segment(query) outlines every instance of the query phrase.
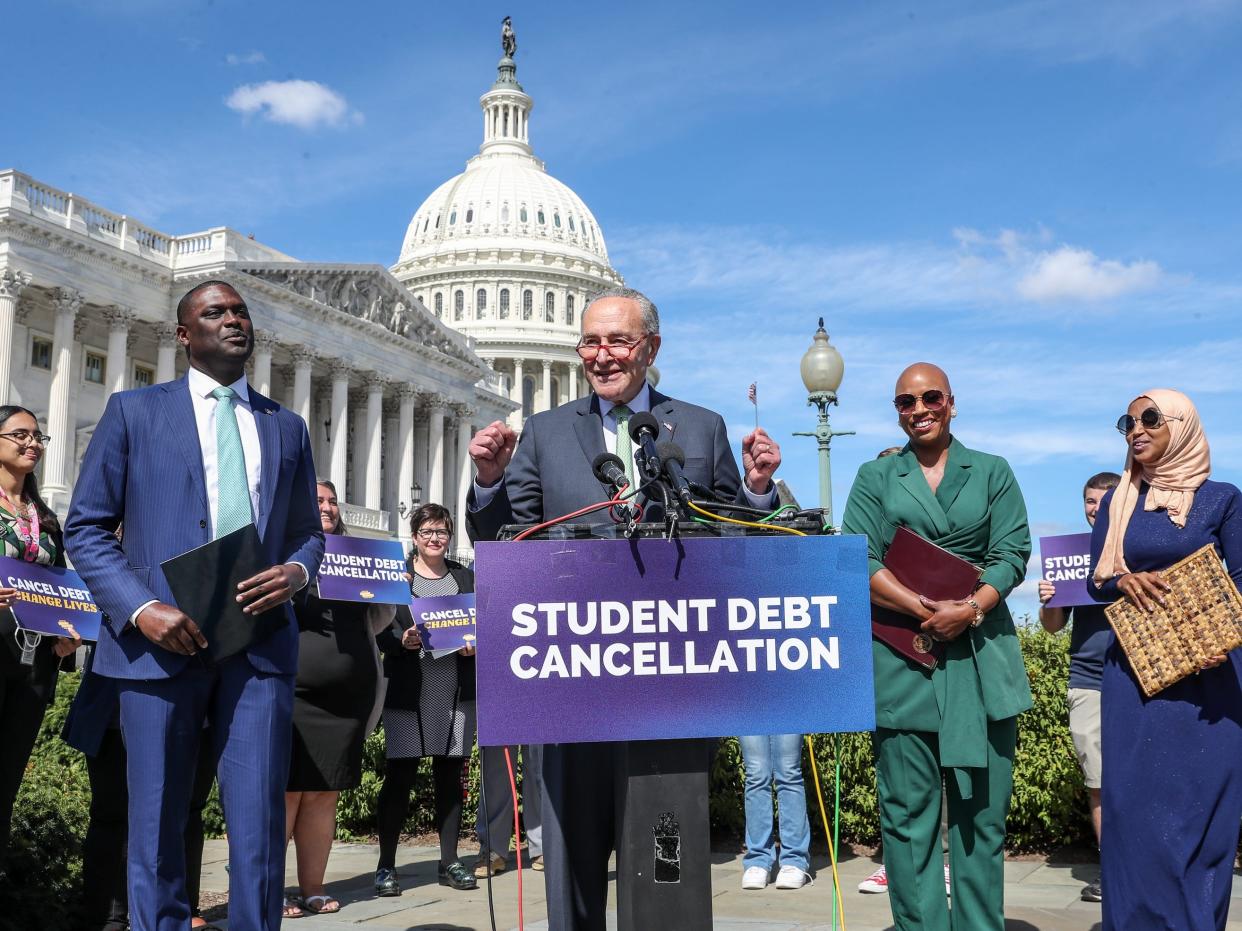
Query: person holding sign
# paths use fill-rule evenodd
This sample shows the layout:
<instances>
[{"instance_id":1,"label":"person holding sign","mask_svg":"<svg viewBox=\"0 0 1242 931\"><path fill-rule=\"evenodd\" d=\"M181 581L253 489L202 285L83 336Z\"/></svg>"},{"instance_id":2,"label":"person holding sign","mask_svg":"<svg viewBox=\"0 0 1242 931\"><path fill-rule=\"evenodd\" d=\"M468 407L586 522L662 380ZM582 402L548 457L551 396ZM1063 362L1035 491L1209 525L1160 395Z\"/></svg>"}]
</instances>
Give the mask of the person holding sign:
<instances>
[{"instance_id":1,"label":"person holding sign","mask_svg":"<svg viewBox=\"0 0 1242 931\"><path fill-rule=\"evenodd\" d=\"M1100 692L1105 653L1112 635L1102 606L1094 604L1065 608L1048 606L1048 602L1056 595L1056 582L1045 579L1039 582L1040 622L1045 630L1054 634L1063 629L1072 615L1073 627L1071 638L1068 703L1070 731L1088 791L1091 817L1098 845L1101 837L1101 800ZM1090 477L1083 491L1084 513L1089 526L1094 526L1099 507L1106 493L1118 484L1120 476L1113 472L1102 472ZM1095 881L1083 889L1082 898L1086 901L1101 902L1101 882Z\"/></svg>"},{"instance_id":2,"label":"person holding sign","mask_svg":"<svg viewBox=\"0 0 1242 931\"><path fill-rule=\"evenodd\" d=\"M392 623L396 609L391 605L322 599L310 590L295 606L299 632L298 670L295 685L293 711L293 740L288 785L285 797L287 836L296 843L299 899L285 901L284 918L340 911L340 902L325 893L324 878L335 830L337 801L341 790L361 785L364 744L376 701L380 673L374 636ZM333 482L321 479L317 484L317 505L324 534L347 534Z\"/></svg>"},{"instance_id":3,"label":"person holding sign","mask_svg":"<svg viewBox=\"0 0 1242 931\"><path fill-rule=\"evenodd\" d=\"M421 758L432 757L435 815L440 844L439 883L462 891L478 888L473 874L458 858L457 850L462 816L462 773L473 747L475 732L475 667L473 647L436 657L423 649L423 641L408 609L400 608L397 619L403 629L398 633L391 625L375 638L384 654L384 673L388 680L383 713L387 772L376 804L380 854L374 881L378 896L399 896L401 891L396 869L396 850ZM410 517L415 549L410 565L410 591L415 600L474 592L474 572L446 557L453 532L453 520L447 508L431 502L416 509Z\"/></svg>"},{"instance_id":4,"label":"person holding sign","mask_svg":"<svg viewBox=\"0 0 1242 931\"><path fill-rule=\"evenodd\" d=\"M0 590L0 737L0 875L3 884L13 808L37 735L56 688L58 667L82 644L79 637L46 637L20 629L11 609L18 599L17 590L3 585ZM59 521L41 498L34 472L50 439L41 432L34 413L15 404L0 406L0 539L2 555L32 563L64 567L66 563Z\"/></svg>"},{"instance_id":5,"label":"person holding sign","mask_svg":"<svg viewBox=\"0 0 1242 931\"><path fill-rule=\"evenodd\" d=\"M927 669L873 638L877 728L874 739L883 849L893 921L898 929L948 929L950 925L939 836L942 785L947 788L952 927L976 931L1003 930L1003 845L1017 734L1016 717L1033 702L1006 596L1022 581L1032 548L1025 505L1009 465L1003 459L967 448L952 436L951 421L957 410L948 377L938 366L920 362L903 371L897 381L894 402L900 427L910 440L900 453L862 464L850 493L842 524L842 532L867 535L873 604L911 617L924 634L947 645L944 662ZM935 602L902 585L882 561L896 531L901 525L983 569L979 586L967 599Z\"/></svg>"},{"instance_id":6,"label":"person holding sign","mask_svg":"<svg viewBox=\"0 0 1242 931\"><path fill-rule=\"evenodd\" d=\"M1106 653L1102 681L1103 820L1110 841L1101 847L1102 885L1110 891L1103 904L1104 931L1157 927L1185 931L1226 927L1242 805L1242 650L1209 659L1200 673L1170 685L1151 698L1145 698L1121 646L1114 638ZM1215 546L1235 584L1242 584L1242 491L1228 483L1212 481L1209 447L1195 406L1183 392L1155 388L1134 399L1116 423L1129 448L1119 485L1103 499L1092 533L1090 594L1104 603L1124 598L1143 611L1162 601L1168 587L1160 571L1208 544Z\"/></svg>"},{"instance_id":7,"label":"person holding sign","mask_svg":"<svg viewBox=\"0 0 1242 931\"><path fill-rule=\"evenodd\" d=\"M129 809L129 899L131 924L142 931L184 931L190 922L183 837L203 724L210 721L230 844L230 924L255 931L278 928L281 918L285 849L284 796L288 771L298 632L289 601L316 574L325 547L314 495L314 469L305 421L249 387L244 368L255 344L249 307L231 284L209 279L190 289L178 303L176 337L188 354L189 372L175 381L112 394L88 446L66 522L67 551L106 618L94 657L95 672L119 680L122 731L127 750ZM254 524L266 569L241 581L234 597L247 617L274 612L268 635L251 641L239 652L209 663L203 653L210 646L201 626L219 618L191 617L179 609L161 564ZM114 536L123 521L124 540Z\"/></svg>"}]
</instances>

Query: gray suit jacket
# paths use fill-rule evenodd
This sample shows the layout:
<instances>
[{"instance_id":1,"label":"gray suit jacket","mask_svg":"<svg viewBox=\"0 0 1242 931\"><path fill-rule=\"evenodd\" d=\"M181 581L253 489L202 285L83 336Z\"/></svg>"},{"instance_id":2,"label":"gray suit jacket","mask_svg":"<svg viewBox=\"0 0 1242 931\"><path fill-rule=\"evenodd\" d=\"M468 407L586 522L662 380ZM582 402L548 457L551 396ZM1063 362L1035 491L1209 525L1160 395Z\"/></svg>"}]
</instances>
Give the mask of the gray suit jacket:
<instances>
[{"instance_id":1,"label":"gray suit jacket","mask_svg":"<svg viewBox=\"0 0 1242 931\"><path fill-rule=\"evenodd\" d=\"M493 540L503 524L535 524L607 499L612 491L593 476L592 465L596 457L606 451L598 397L594 394L527 419L519 443L499 491L484 508L477 510L473 488L468 495L468 532L472 541ZM650 391L651 413L661 425L659 441L672 441L683 449L686 459L684 471L688 480L704 486L729 501L744 502L739 471L720 414L662 395L652 387ZM663 520L663 507L653 504L646 510L643 520ZM576 518L577 522L598 523L610 520L602 511Z\"/></svg>"}]
</instances>

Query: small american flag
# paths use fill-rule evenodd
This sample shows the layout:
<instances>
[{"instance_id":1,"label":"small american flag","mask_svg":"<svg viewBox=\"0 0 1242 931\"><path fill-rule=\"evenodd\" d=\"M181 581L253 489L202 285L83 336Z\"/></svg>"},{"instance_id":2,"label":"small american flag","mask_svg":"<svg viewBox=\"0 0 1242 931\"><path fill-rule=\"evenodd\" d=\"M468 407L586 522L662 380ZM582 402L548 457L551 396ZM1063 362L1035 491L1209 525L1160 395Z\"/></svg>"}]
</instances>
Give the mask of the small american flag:
<instances>
[{"instance_id":1,"label":"small american flag","mask_svg":"<svg viewBox=\"0 0 1242 931\"><path fill-rule=\"evenodd\" d=\"M757 382L752 382L748 389L748 400L757 407Z\"/></svg>"}]
</instances>

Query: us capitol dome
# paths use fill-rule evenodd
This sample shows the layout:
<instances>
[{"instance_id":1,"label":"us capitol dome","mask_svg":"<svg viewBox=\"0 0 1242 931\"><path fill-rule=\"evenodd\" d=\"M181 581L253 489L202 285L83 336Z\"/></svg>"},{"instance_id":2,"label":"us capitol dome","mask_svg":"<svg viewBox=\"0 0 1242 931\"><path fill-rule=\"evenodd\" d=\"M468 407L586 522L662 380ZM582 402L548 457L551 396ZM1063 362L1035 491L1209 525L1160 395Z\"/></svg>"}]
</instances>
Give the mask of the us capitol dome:
<instances>
[{"instance_id":1,"label":"us capitol dome","mask_svg":"<svg viewBox=\"0 0 1242 931\"><path fill-rule=\"evenodd\" d=\"M582 310L592 292L622 284L622 278L610 265L603 233L591 211L574 191L548 173L530 145L529 121L534 102L516 80L516 41L506 19L496 83L480 99L483 116L483 144L462 173L442 183L413 214L393 274L435 315L472 340L474 351L502 377L502 392L522 406L511 418L515 427L529 415L577 399L586 389L575 348Z\"/></svg>"}]
</instances>

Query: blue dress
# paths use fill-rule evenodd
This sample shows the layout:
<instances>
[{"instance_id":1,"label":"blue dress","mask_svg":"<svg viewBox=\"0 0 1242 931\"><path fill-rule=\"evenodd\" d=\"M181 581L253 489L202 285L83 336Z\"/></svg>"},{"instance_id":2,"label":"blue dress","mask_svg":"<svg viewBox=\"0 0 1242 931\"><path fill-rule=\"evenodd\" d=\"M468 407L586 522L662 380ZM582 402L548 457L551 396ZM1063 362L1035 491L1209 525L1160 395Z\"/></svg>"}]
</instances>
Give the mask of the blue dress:
<instances>
[{"instance_id":1,"label":"blue dress","mask_svg":"<svg viewBox=\"0 0 1242 931\"><path fill-rule=\"evenodd\" d=\"M1102 847L1101 851L1104 931L1225 929L1242 806L1242 650L1233 650L1223 665L1173 684L1150 699L1145 698L1115 637L1106 652L1102 689ZM1231 484L1207 481L1198 489L1184 529L1175 527L1163 510L1147 512L1145 485L1124 537L1124 558L1132 572L1162 570L1208 543L1214 543L1236 584L1242 585L1242 492ZM1092 561L1098 560L1108 528L1109 491L1101 505L1092 540ZM1099 601L1113 601L1121 596L1114 579L1089 589Z\"/></svg>"}]
</instances>

